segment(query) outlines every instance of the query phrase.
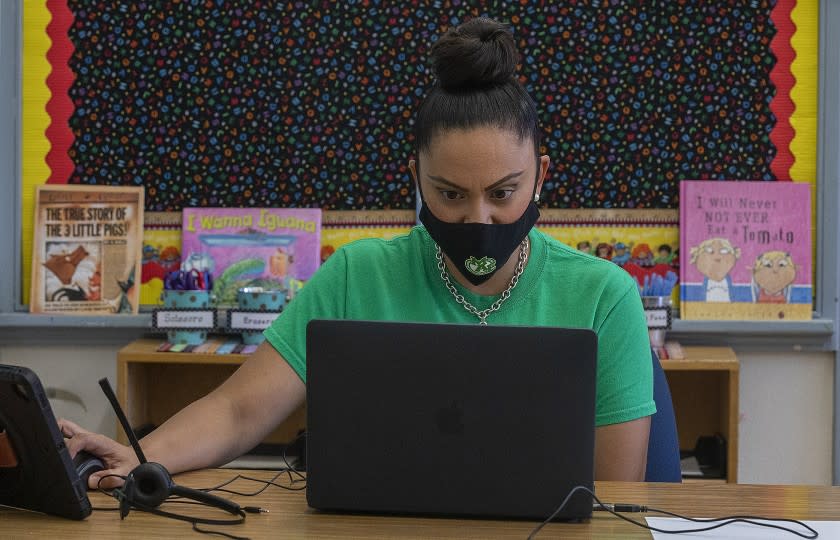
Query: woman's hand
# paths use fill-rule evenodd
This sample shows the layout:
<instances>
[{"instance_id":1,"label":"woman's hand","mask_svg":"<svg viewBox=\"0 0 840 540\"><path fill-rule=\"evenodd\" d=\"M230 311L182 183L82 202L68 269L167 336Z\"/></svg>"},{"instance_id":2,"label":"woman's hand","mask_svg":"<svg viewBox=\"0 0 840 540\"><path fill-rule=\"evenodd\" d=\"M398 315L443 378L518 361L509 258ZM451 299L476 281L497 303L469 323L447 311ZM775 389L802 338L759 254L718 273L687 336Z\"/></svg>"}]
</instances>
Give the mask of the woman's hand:
<instances>
[{"instance_id":1,"label":"woman's hand","mask_svg":"<svg viewBox=\"0 0 840 540\"><path fill-rule=\"evenodd\" d=\"M85 430L73 422L63 419L58 419L58 425L66 439L65 443L70 453L71 457L75 457L78 452L85 451L99 458L105 466L104 470L91 474L88 481L88 486L91 490L100 487L106 490L123 485L123 480L115 476L103 478L108 475L114 475L127 476L139 463L133 449L129 446L123 445L103 435Z\"/></svg>"}]
</instances>

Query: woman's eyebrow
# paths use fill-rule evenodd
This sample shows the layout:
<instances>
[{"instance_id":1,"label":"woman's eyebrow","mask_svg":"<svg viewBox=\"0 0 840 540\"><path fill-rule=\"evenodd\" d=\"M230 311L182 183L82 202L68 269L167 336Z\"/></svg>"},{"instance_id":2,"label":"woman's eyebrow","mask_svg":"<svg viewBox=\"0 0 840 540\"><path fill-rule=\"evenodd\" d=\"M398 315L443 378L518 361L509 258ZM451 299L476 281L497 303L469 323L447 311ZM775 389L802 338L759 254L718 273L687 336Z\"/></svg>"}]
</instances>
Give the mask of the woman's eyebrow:
<instances>
[{"instance_id":1,"label":"woman's eyebrow","mask_svg":"<svg viewBox=\"0 0 840 540\"><path fill-rule=\"evenodd\" d=\"M484 191L491 191L495 189L506 182L507 182L522 175L524 173L524 169L517 172L513 172L500 179L489 186Z\"/></svg>"},{"instance_id":2,"label":"woman's eyebrow","mask_svg":"<svg viewBox=\"0 0 840 540\"><path fill-rule=\"evenodd\" d=\"M491 191L495 189L506 182L518 177L524 173L524 169L520 171L514 172L507 175L485 188L485 191ZM462 191L466 191L465 188L453 182L442 177L429 175L429 179L448 186Z\"/></svg>"},{"instance_id":3,"label":"woman's eyebrow","mask_svg":"<svg viewBox=\"0 0 840 540\"><path fill-rule=\"evenodd\" d=\"M466 191L465 188L453 182L442 177L429 175L428 178L434 181L462 191Z\"/></svg>"}]
</instances>

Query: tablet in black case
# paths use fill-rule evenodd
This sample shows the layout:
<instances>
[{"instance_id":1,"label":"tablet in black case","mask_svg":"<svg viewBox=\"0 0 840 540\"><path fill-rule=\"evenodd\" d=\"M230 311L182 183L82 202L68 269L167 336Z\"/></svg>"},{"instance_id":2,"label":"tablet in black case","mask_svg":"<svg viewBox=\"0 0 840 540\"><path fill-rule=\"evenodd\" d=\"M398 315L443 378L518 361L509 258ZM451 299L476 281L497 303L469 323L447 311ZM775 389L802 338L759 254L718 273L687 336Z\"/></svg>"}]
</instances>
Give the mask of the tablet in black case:
<instances>
[{"instance_id":1,"label":"tablet in black case","mask_svg":"<svg viewBox=\"0 0 840 540\"><path fill-rule=\"evenodd\" d=\"M0 505L22 508L78 520L86 518L91 512L91 506L84 486L70 456L46 395L38 378L31 370L18 366L0 365L0 446L0 454L5 456L0 462Z\"/></svg>"}]
</instances>

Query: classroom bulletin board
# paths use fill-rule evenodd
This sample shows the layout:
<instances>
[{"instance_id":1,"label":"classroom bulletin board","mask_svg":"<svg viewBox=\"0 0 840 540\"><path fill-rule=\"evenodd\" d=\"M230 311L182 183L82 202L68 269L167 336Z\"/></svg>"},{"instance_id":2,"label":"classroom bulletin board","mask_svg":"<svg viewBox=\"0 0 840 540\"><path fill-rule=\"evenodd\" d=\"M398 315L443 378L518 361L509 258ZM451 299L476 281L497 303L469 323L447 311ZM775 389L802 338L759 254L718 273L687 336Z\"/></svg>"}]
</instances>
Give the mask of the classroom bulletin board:
<instances>
[{"instance_id":1,"label":"classroom bulletin board","mask_svg":"<svg viewBox=\"0 0 840 540\"><path fill-rule=\"evenodd\" d=\"M680 179L731 179L816 182L818 0L771 0L704 2L677 0L581 2L421 1L298 2L178 0L124 2L104 0L23 1L22 291L28 291L34 185L49 183L145 186L147 211L174 212L190 206L295 206L337 211L412 210L416 202L406 164L413 154L412 116L432 81L426 62L429 46L444 29L478 15L510 21L522 55L520 79L539 106L543 151L553 159L541 201L546 209L601 210L677 210ZM672 225L651 224L653 235L676 236ZM568 242L596 232L556 230Z\"/></svg>"}]
</instances>

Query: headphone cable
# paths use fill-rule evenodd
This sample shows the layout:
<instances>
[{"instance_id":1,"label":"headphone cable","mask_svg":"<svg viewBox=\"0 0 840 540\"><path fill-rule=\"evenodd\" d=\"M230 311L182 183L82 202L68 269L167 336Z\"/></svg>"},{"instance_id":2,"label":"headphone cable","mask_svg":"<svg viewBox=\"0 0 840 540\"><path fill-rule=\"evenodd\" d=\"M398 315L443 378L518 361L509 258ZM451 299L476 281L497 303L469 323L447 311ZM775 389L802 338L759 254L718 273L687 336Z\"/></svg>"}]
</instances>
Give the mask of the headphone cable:
<instances>
[{"instance_id":1,"label":"headphone cable","mask_svg":"<svg viewBox=\"0 0 840 540\"><path fill-rule=\"evenodd\" d=\"M621 519L638 526L652 531L670 534L693 533L713 530L734 523L741 522L763 527L772 528L791 533L802 538L810 540L816 539L820 533L801 521L790 519L772 519L755 516L730 516L718 518L694 518L646 506L620 503L614 504L603 503L592 490L584 486L579 485L572 488L560 505L549 517L532 530L528 537L528 540L534 539L539 531L559 514L571 498L574 493L581 491L590 494L597 503L593 509L602 509ZM623 515L618 512L655 512L698 523L714 523L714 525L689 529L669 530L651 526ZM811 533L805 533L780 525L767 522L779 522L795 524L807 529ZM764 521L754 521L759 519Z\"/></svg>"},{"instance_id":2,"label":"headphone cable","mask_svg":"<svg viewBox=\"0 0 840 540\"><path fill-rule=\"evenodd\" d=\"M237 536L225 532L199 528L198 524L213 525L232 525L245 523L246 513L268 512L260 507L244 507L237 511L238 518L226 520L199 518L147 507L133 500L131 508L156 515L190 523L195 531L204 534L210 534L223 536L232 540L250 540L249 537ZM101 483L105 478L116 477L125 480L125 475L109 474L101 477L97 484L97 491L121 501L122 495L122 490L116 488L109 491L101 487ZM176 497L170 497L165 501L170 503L191 504L208 507L212 506L202 502L181 500ZM94 507L92 509L98 511L118 511L119 507L108 508Z\"/></svg>"}]
</instances>

